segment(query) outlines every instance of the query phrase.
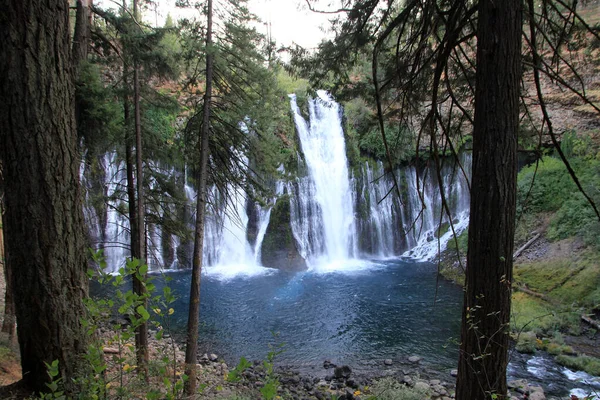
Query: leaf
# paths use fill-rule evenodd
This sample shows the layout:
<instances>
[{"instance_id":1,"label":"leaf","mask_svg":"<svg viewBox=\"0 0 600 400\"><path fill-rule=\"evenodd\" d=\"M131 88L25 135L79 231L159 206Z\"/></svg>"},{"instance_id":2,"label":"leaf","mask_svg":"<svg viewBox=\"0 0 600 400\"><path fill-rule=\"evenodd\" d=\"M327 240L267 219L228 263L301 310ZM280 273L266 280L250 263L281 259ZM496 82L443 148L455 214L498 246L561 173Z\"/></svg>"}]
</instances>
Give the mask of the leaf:
<instances>
[{"instance_id":1,"label":"leaf","mask_svg":"<svg viewBox=\"0 0 600 400\"><path fill-rule=\"evenodd\" d=\"M150 316L147 310L141 305L136 308L136 312L141 316L144 321L147 321L150 317Z\"/></svg>"}]
</instances>

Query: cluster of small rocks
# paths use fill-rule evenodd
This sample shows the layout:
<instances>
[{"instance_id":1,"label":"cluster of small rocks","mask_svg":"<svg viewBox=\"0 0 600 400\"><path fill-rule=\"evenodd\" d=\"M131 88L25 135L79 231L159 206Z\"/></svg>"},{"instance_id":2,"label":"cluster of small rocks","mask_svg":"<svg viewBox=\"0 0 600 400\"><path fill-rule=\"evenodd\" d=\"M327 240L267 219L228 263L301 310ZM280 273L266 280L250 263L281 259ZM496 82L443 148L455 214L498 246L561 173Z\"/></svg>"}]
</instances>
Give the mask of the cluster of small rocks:
<instances>
[{"instance_id":1,"label":"cluster of small rocks","mask_svg":"<svg viewBox=\"0 0 600 400\"><path fill-rule=\"evenodd\" d=\"M543 388L539 386L529 384L526 380L523 379L508 381L508 385L510 396L510 400L519 400L523 399L532 400L546 400L546 397Z\"/></svg>"}]
</instances>

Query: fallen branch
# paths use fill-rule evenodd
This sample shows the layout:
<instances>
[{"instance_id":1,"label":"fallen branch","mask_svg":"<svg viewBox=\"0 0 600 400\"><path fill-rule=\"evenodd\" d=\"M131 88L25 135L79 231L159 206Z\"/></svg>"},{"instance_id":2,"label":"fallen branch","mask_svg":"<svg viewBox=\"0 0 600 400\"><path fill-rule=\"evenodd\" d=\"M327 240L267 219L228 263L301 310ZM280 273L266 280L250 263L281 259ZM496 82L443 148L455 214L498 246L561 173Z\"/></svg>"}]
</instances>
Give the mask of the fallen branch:
<instances>
[{"instance_id":1,"label":"fallen branch","mask_svg":"<svg viewBox=\"0 0 600 400\"><path fill-rule=\"evenodd\" d=\"M598 330L600 330L600 323L587 315L581 315L581 319L593 327Z\"/></svg>"},{"instance_id":2,"label":"fallen branch","mask_svg":"<svg viewBox=\"0 0 600 400\"><path fill-rule=\"evenodd\" d=\"M523 251L524 251L532 245L541 235L541 233L538 233L531 239L527 242L515 252L513 256L513 260L520 256Z\"/></svg>"},{"instance_id":3,"label":"fallen branch","mask_svg":"<svg viewBox=\"0 0 600 400\"><path fill-rule=\"evenodd\" d=\"M556 301L553 299L544 294L536 292L530 289L525 286L514 286L514 290L520 291L530 296L535 297L552 304L556 304Z\"/></svg>"}]
</instances>

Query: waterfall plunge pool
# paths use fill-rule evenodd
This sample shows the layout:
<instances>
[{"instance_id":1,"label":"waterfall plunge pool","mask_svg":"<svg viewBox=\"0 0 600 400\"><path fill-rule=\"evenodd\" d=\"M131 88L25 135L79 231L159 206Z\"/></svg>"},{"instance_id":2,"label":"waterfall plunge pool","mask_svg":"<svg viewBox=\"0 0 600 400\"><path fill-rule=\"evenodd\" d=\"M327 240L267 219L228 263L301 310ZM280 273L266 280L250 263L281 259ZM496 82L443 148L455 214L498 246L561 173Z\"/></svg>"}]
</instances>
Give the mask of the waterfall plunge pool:
<instances>
[{"instance_id":1,"label":"waterfall plunge pool","mask_svg":"<svg viewBox=\"0 0 600 400\"><path fill-rule=\"evenodd\" d=\"M324 375L323 360L330 360L338 365L347 364L360 371L383 371L385 359L391 358L396 366L413 354L422 357L421 365L430 371L436 371L442 379L451 380L449 371L457 365L462 297L462 288L437 277L435 264L404 259L392 259L383 261L352 260L346 265L330 265L299 273L291 273L258 267L230 266L207 267L203 275L201 298L200 352L216 352L232 366L243 356L249 359L264 359L272 346L281 344L283 352L276 357L276 364L292 366L300 371L315 375ZM509 379L526 379L531 383L543 385L547 395L559 396L587 393L600 390L600 380L583 373L575 373L554 363L551 357L540 355L533 357L512 352ZM190 277L190 270L166 273L172 279L168 283L178 298L173 306L173 334L183 336L187 319ZM163 275L154 275L158 293L162 293Z\"/></svg>"}]
</instances>

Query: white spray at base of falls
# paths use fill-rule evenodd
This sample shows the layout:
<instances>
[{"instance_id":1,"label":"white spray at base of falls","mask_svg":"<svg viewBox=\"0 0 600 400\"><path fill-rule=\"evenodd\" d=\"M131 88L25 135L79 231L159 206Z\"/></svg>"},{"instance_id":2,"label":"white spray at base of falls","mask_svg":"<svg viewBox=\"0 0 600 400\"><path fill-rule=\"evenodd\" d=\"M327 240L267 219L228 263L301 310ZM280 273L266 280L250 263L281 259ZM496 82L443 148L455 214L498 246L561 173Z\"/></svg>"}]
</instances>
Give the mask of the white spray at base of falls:
<instances>
[{"instance_id":1,"label":"white spray at base of falls","mask_svg":"<svg viewBox=\"0 0 600 400\"><path fill-rule=\"evenodd\" d=\"M345 143L339 106L325 91L318 91L319 98L308 100L310 119L308 124L302 116L294 95L290 96L292 109L309 176L298 179L299 194L293 198L291 206L292 219L292 230L299 247L300 253L307 261L308 265L343 262L357 255L357 246L354 222L354 206L345 151Z\"/></svg>"}]
</instances>

